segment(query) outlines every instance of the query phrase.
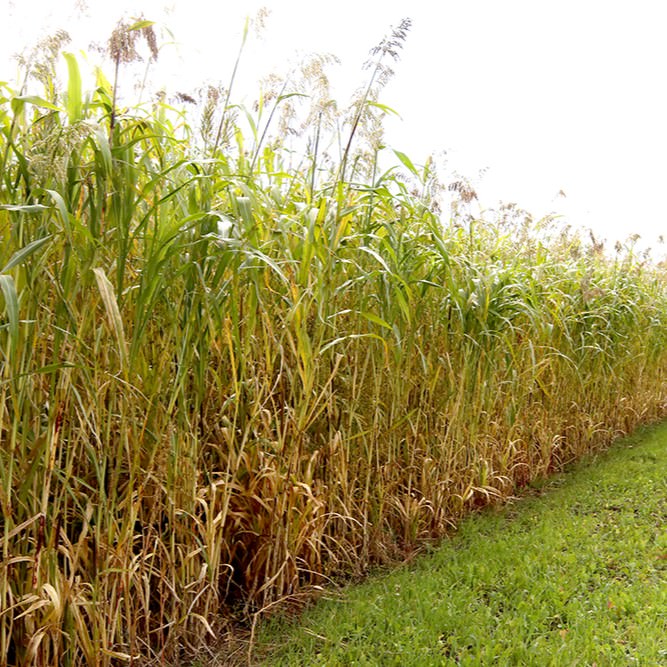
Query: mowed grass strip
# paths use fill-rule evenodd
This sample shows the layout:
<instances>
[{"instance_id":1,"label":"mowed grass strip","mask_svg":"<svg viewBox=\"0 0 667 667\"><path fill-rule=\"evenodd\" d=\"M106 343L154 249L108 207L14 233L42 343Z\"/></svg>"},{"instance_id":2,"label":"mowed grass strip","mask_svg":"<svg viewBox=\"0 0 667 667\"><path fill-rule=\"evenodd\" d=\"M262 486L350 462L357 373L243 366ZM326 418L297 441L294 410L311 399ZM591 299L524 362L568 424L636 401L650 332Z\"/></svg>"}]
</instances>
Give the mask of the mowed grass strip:
<instances>
[{"instance_id":1,"label":"mowed grass strip","mask_svg":"<svg viewBox=\"0 0 667 667\"><path fill-rule=\"evenodd\" d=\"M606 454L585 462L535 487L533 495L503 508L488 510L463 521L456 535L429 554L391 574L345 590L338 599L322 600L295 622L271 619L260 630L255 654L271 665L598 665L667 665L667 423L618 441Z\"/></svg>"}]
</instances>

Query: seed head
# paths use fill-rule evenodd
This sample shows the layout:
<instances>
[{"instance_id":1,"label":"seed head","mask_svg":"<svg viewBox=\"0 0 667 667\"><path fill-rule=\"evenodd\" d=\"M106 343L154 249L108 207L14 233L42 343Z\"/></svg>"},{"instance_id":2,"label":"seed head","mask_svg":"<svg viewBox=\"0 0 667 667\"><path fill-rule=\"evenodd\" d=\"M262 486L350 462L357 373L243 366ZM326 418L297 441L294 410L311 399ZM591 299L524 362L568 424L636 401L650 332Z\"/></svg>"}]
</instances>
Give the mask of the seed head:
<instances>
[{"instance_id":1,"label":"seed head","mask_svg":"<svg viewBox=\"0 0 667 667\"><path fill-rule=\"evenodd\" d=\"M145 21L141 16L135 23L131 25L122 20L118 22L108 42L108 52L114 62L124 64L143 60L137 50L137 42L140 36L143 36L153 59L157 61L158 55L158 51L157 40L152 23Z\"/></svg>"}]
</instances>

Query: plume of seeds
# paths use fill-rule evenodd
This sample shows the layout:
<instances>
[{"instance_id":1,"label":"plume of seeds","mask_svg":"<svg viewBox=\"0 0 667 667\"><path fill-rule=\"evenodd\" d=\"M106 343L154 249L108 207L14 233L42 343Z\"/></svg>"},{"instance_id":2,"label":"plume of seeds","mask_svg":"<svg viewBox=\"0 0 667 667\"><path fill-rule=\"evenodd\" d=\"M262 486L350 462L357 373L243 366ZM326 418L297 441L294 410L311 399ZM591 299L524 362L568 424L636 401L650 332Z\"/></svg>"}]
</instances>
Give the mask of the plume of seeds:
<instances>
[{"instance_id":1,"label":"plume of seeds","mask_svg":"<svg viewBox=\"0 0 667 667\"><path fill-rule=\"evenodd\" d=\"M17 59L20 66L25 68L26 74L40 83L44 88L48 100L55 103L56 99L55 72L54 65L63 47L71 41L71 36L65 31L60 29L37 43L28 56L19 55Z\"/></svg>"},{"instance_id":2,"label":"plume of seeds","mask_svg":"<svg viewBox=\"0 0 667 667\"><path fill-rule=\"evenodd\" d=\"M126 64L142 61L141 56L137 50L137 42L140 36L143 36L151 54L151 58L156 61L158 57L157 41L152 22L140 17L135 23L129 24L122 20L118 22L108 41L107 48L108 53L114 63L115 72L114 77L112 109L110 123L110 138L112 135L116 120L116 109L118 78L121 63Z\"/></svg>"},{"instance_id":3,"label":"plume of seeds","mask_svg":"<svg viewBox=\"0 0 667 667\"><path fill-rule=\"evenodd\" d=\"M138 61L141 59L136 47L138 33L132 30L130 25L121 20L117 24L110 37L108 43L108 52L116 66Z\"/></svg>"},{"instance_id":4,"label":"plume of seeds","mask_svg":"<svg viewBox=\"0 0 667 667\"><path fill-rule=\"evenodd\" d=\"M478 198L477 194L473 186L465 179L460 178L449 184L448 190L452 192L456 192L462 201L467 204Z\"/></svg>"},{"instance_id":5,"label":"plume of seeds","mask_svg":"<svg viewBox=\"0 0 667 667\"><path fill-rule=\"evenodd\" d=\"M330 81L326 69L330 64L337 64L341 61L333 54L313 54L303 61L300 69L302 79L311 92L311 106L308 115L302 124L302 131L311 126L316 122L324 121L326 127L331 128L335 127L337 112L336 102L331 98L330 89Z\"/></svg>"},{"instance_id":6,"label":"plume of seeds","mask_svg":"<svg viewBox=\"0 0 667 667\"><path fill-rule=\"evenodd\" d=\"M265 29L266 27L267 20L272 12L266 7L264 6L259 8L255 16L251 22L253 26L256 37L260 37Z\"/></svg>"},{"instance_id":7,"label":"plume of seeds","mask_svg":"<svg viewBox=\"0 0 667 667\"><path fill-rule=\"evenodd\" d=\"M158 51L157 40L152 22L140 17L133 24L129 24L122 20L118 22L109 39L107 48L110 56L116 64L126 64L143 60L137 50L137 43L140 37L143 37L149 49L152 59L156 61L158 57Z\"/></svg>"},{"instance_id":8,"label":"plume of seeds","mask_svg":"<svg viewBox=\"0 0 667 667\"><path fill-rule=\"evenodd\" d=\"M206 91L206 99L203 106L200 124L200 134L206 146L213 138L214 126L214 119L215 113L220 96L220 89L209 85Z\"/></svg>"},{"instance_id":9,"label":"plume of seeds","mask_svg":"<svg viewBox=\"0 0 667 667\"><path fill-rule=\"evenodd\" d=\"M397 28L392 29L390 35L383 38L370 52L371 57L364 65L364 69L371 69L371 74L365 89L358 94L352 106L353 112L349 137L341 161L340 173L337 180L344 181L346 168L354 138L363 118L369 115L368 102L377 100L380 91L390 79L394 72L386 63L387 56L396 62L398 60L412 22L410 18L404 18ZM377 135L378 129L377 124L373 124L368 138L372 147L380 145L382 137Z\"/></svg>"},{"instance_id":10,"label":"plume of seeds","mask_svg":"<svg viewBox=\"0 0 667 667\"><path fill-rule=\"evenodd\" d=\"M370 52L371 58L364 64L364 69L370 69L374 67L387 78L393 76L393 70L387 66L385 61L387 56L396 62L400 57L400 52L403 47L412 24L411 18L404 18L400 23L398 27L391 30L390 36L385 36Z\"/></svg>"}]
</instances>

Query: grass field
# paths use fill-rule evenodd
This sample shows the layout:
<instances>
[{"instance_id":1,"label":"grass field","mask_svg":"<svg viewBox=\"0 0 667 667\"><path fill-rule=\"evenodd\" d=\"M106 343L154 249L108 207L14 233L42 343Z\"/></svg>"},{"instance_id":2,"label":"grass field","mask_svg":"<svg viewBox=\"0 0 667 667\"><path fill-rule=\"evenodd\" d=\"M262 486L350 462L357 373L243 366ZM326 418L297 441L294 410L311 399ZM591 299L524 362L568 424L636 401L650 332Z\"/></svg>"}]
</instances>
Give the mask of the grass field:
<instances>
[{"instance_id":1,"label":"grass field","mask_svg":"<svg viewBox=\"0 0 667 667\"><path fill-rule=\"evenodd\" d=\"M107 46L110 79L97 67L91 89L84 90L83 60L66 51L66 35L57 33L24 62L24 80L0 88L0 665L162 664L183 659L283 601L306 595L332 580L359 577L375 566L401 560L427 542L446 534L468 512L511 495L575 459L604 449L615 437L663 416L667 405L667 284L665 268L636 253L632 242L613 248L507 205L476 220L468 207L477 195L464 178L443 182L432 159L420 164L383 144L381 94L411 26L405 20L372 50L359 93L340 107L328 95L325 58L313 58L303 68L261 90L255 103L245 107L234 101L236 64L228 84L204 89L198 99L177 94L127 106L125 77L141 46L150 60L159 54L151 24L118 25Z\"/></svg>"},{"instance_id":2,"label":"grass field","mask_svg":"<svg viewBox=\"0 0 667 667\"><path fill-rule=\"evenodd\" d=\"M333 593L310 609L295 623L273 621L261 626L256 655L274 647L263 665L373 665L392 666L463 665L606 666L667 664L667 425L663 424L617 442L609 453L575 466L568 472L532 486L527 498L499 508L484 511L463 521L457 533L427 555L423 555L393 573L372 577L368 582Z\"/></svg>"}]
</instances>

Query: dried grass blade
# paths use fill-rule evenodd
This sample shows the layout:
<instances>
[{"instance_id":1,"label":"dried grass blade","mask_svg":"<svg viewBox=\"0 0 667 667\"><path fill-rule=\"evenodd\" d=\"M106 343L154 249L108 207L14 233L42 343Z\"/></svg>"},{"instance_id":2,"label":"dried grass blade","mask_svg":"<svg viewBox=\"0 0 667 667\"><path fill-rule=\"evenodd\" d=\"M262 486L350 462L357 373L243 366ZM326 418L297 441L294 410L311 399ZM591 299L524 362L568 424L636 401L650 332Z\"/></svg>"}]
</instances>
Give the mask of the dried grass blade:
<instances>
[{"instance_id":1,"label":"dried grass blade","mask_svg":"<svg viewBox=\"0 0 667 667\"><path fill-rule=\"evenodd\" d=\"M104 305L111 325L118 344L119 355L121 360L121 367L126 369L128 357L128 349L121 315L115 295L113 286L106 276L103 270L98 267L93 270Z\"/></svg>"}]
</instances>

